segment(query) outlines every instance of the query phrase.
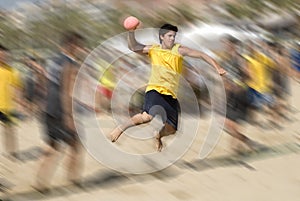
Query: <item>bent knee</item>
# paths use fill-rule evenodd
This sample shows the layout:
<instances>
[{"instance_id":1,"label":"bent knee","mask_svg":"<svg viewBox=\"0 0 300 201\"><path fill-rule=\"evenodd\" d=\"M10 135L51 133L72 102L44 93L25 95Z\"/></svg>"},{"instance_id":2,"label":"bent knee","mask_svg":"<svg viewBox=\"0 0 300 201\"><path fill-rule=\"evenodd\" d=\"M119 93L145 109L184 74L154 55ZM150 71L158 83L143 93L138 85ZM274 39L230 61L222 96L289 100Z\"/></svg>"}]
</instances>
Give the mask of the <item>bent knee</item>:
<instances>
[{"instance_id":1,"label":"bent knee","mask_svg":"<svg viewBox=\"0 0 300 201\"><path fill-rule=\"evenodd\" d=\"M176 132L176 130L175 129L172 129L164 131L169 135L177 133Z\"/></svg>"},{"instance_id":2,"label":"bent knee","mask_svg":"<svg viewBox=\"0 0 300 201\"><path fill-rule=\"evenodd\" d=\"M168 124L167 124L163 127L162 131L162 135L164 136L171 135L176 133L176 129L172 126Z\"/></svg>"},{"instance_id":3,"label":"bent knee","mask_svg":"<svg viewBox=\"0 0 300 201\"><path fill-rule=\"evenodd\" d=\"M144 124L145 123L151 121L153 117L147 113L145 112L143 112L141 117Z\"/></svg>"},{"instance_id":4,"label":"bent knee","mask_svg":"<svg viewBox=\"0 0 300 201\"><path fill-rule=\"evenodd\" d=\"M144 112L141 114L135 115L132 120L133 120L134 124L136 125L150 122L151 121L153 117L145 112Z\"/></svg>"}]
</instances>

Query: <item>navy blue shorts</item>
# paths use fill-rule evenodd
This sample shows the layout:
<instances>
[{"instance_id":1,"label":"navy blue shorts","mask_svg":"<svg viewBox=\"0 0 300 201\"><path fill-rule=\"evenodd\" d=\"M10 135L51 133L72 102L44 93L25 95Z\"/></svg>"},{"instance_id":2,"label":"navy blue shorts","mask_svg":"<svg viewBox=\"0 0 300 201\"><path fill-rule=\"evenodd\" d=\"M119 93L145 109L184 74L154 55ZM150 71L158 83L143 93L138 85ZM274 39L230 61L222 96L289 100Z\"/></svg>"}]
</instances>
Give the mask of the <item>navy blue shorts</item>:
<instances>
[{"instance_id":1,"label":"navy blue shorts","mask_svg":"<svg viewBox=\"0 0 300 201\"><path fill-rule=\"evenodd\" d=\"M143 111L147 112L149 115L153 116L160 115L163 121L163 123L167 123L171 125L177 130L178 125L178 121L179 105L178 100L173 98L171 95L165 95L161 94L154 90L152 90L145 93L145 102L143 107Z\"/></svg>"}]
</instances>

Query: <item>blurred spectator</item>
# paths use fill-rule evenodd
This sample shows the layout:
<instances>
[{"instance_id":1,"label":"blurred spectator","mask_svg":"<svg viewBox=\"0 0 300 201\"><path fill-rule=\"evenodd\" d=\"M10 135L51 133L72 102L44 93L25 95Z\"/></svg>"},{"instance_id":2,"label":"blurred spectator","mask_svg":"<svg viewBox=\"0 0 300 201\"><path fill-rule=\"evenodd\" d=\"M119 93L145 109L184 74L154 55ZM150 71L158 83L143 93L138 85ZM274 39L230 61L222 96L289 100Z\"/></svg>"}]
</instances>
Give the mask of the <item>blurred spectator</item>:
<instances>
[{"instance_id":1,"label":"blurred spectator","mask_svg":"<svg viewBox=\"0 0 300 201\"><path fill-rule=\"evenodd\" d=\"M224 76L224 82L227 100L226 109L226 115L225 126L228 132L233 138L232 146L235 151L240 152L240 151L236 145L235 140L237 139L244 143L253 150L264 148L261 144L257 143L241 133L241 122L247 120L249 101L247 95L248 88L245 82L248 77L248 70L243 59L238 50L240 49L241 43L239 40L234 37L229 35L224 38L223 42L225 46L224 52L221 64L227 72L226 76Z\"/></svg>"},{"instance_id":2,"label":"blurred spectator","mask_svg":"<svg viewBox=\"0 0 300 201\"><path fill-rule=\"evenodd\" d=\"M251 109L251 122L263 126L267 125L265 124L263 125L259 122L263 122L261 117L259 117L261 112L265 115L265 113L271 122L275 123L274 116L272 116L272 109L275 105L274 98L271 92L273 81L272 83L272 78L271 69L275 67L275 62L269 57L265 54L258 50L254 43L250 42L248 45L248 55L243 55L247 61L248 70L249 74L249 79L247 80L247 84L249 87L249 94Z\"/></svg>"},{"instance_id":3,"label":"blurred spectator","mask_svg":"<svg viewBox=\"0 0 300 201\"><path fill-rule=\"evenodd\" d=\"M64 36L61 45L61 52L49 68L47 75L49 80L48 85L47 103L46 112L46 141L49 146L39 168L37 175L37 182L34 188L41 192L48 191L51 179L57 166L57 160L62 149L63 142L70 146L70 151L68 167L68 179L75 184L80 184L82 165L83 165L82 158L82 146L80 142L78 134L75 127L72 110L72 94L75 81L80 65L79 58L81 62L82 53L83 37L75 32L67 32Z\"/></svg>"},{"instance_id":4,"label":"blurred spectator","mask_svg":"<svg viewBox=\"0 0 300 201\"><path fill-rule=\"evenodd\" d=\"M10 53L8 49L1 45L0 46L0 120L3 124L4 128L4 145L5 149L8 154L8 156L14 158L18 158L17 152L18 150L18 145L15 127L14 117L17 117L18 113L17 108L15 104L17 103L21 103L20 97L21 82L17 71L11 67L8 63L10 59Z\"/></svg>"}]
</instances>

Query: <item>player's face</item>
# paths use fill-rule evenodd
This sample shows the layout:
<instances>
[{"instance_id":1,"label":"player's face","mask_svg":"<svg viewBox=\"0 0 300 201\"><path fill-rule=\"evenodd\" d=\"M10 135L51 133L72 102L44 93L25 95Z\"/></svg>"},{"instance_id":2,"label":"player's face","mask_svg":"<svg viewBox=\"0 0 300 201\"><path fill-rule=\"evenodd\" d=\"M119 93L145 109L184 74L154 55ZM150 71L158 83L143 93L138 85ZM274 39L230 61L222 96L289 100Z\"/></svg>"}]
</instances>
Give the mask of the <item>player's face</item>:
<instances>
[{"instance_id":1,"label":"player's face","mask_svg":"<svg viewBox=\"0 0 300 201\"><path fill-rule=\"evenodd\" d=\"M162 40L162 44L164 48L171 49L173 46L175 41L176 33L175 31L170 31L165 34L160 36L161 40Z\"/></svg>"}]
</instances>

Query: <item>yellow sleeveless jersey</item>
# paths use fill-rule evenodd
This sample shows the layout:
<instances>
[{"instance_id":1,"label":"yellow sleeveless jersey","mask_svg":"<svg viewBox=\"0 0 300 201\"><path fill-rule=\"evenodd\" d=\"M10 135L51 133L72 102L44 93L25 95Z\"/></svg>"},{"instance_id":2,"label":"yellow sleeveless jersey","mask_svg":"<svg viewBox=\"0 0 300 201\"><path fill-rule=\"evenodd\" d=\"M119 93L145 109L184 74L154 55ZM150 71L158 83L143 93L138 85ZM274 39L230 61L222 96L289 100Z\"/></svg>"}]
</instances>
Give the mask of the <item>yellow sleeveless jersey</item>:
<instances>
[{"instance_id":1,"label":"yellow sleeveless jersey","mask_svg":"<svg viewBox=\"0 0 300 201\"><path fill-rule=\"evenodd\" d=\"M162 49L160 45L154 45L150 48L149 52L149 56L151 61L152 68L150 77L148 85L146 89L146 92L151 90L155 90L160 93L166 95L170 95L174 98L177 98L177 95L180 77L183 68L182 66L183 60L183 56L179 54L178 49L180 46L180 44L175 44L171 50L167 49Z\"/></svg>"}]
</instances>

